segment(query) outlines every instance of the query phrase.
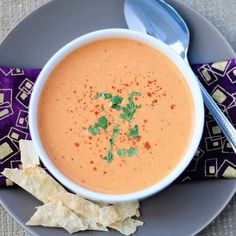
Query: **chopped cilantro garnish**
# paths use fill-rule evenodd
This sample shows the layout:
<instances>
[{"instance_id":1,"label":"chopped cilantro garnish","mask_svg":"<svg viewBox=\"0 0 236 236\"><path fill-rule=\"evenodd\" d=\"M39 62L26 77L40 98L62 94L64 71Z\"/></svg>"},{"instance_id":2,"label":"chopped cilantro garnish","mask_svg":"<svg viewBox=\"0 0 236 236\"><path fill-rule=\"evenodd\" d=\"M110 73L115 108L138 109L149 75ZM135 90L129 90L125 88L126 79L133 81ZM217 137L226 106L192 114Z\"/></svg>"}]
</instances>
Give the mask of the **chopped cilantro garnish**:
<instances>
[{"instance_id":1,"label":"chopped cilantro garnish","mask_svg":"<svg viewBox=\"0 0 236 236\"><path fill-rule=\"evenodd\" d=\"M88 132L92 134L92 135L96 135L100 133L100 129L98 128L101 128L105 130L106 128L107 130L108 125L108 121L106 117L105 116L101 116L103 117L100 117L97 123L94 123L96 124L92 127L88 128Z\"/></svg>"},{"instance_id":2,"label":"chopped cilantro garnish","mask_svg":"<svg viewBox=\"0 0 236 236\"><path fill-rule=\"evenodd\" d=\"M133 157L133 156L137 156L137 149L135 148L130 148L127 150L128 156Z\"/></svg>"},{"instance_id":3,"label":"chopped cilantro garnish","mask_svg":"<svg viewBox=\"0 0 236 236\"><path fill-rule=\"evenodd\" d=\"M99 118L98 123L95 124L96 127L100 127L104 129L104 130L107 129L108 125L108 121L106 117L104 116L103 116Z\"/></svg>"},{"instance_id":4,"label":"chopped cilantro garnish","mask_svg":"<svg viewBox=\"0 0 236 236\"><path fill-rule=\"evenodd\" d=\"M99 97L106 99L110 99L111 101L111 108L118 110L121 110L122 109L121 105L118 105L122 103L123 99L122 97L117 95L113 96L112 95L111 93L98 93L92 98L96 99L101 98Z\"/></svg>"},{"instance_id":5,"label":"chopped cilantro garnish","mask_svg":"<svg viewBox=\"0 0 236 236\"><path fill-rule=\"evenodd\" d=\"M111 108L118 110L121 110L122 109L121 105L118 105L122 103L123 99L121 96L113 96L111 100L112 104L111 102Z\"/></svg>"},{"instance_id":6,"label":"chopped cilantro garnish","mask_svg":"<svg viewBox=\"0 0 236 236\"><path fill-rule=\"evenodd\" d=\"M118 104L122 103L123 99L121 96L112 96L111 100L112 104Z\"/></svg>"},{"instance_id":7,"label":"chopped cilantro garnish","mask_svg":"<svg viewBox=\"0 0 236 236\"><path fill-rule=\"evenodd\" d=\"M113 154L111 150L109 150L107 156L104 157L104 161L105 159L108 163L112 162L113 158Z\"/></svg>"},{"instance_id":8,"label":"chopped cilantro garnish","mask_svg":"<svg viewBox=\"0 0 236 236\"><path fill-rule=\"evenodd\" d=\"M129 103L124 106L121 104L123 100L123 97L116 95L113 96L111 93L98 93L92 98L96 99L101 98L106 99L111 101L110 106L111 108L119 111L120 109L121 113L117 116L121 119L128 121L128 122L132 120L137 109L141 108L141 105L136 104L134 100L134 97L141 96L140 92L133 91L132 93L128 94L128 102ZM107 162L108 163L112 162L113 158L113 148L115 144L115 138L119 135L120 131L119 124L115 124L113 128L111 136L109 140L109 149L106 156L104 158ZM108 122L107 117L103 116L98 119L98 122L88 129L89 132L94 135L100 134L101 129L107 130L108 126ZM137 156L137 149L133 147L126 149L119 149L116 153L121 157L132 157ZM133 141L134 140L138 139L139 135L139 129L138 125L134 125L129 131L127 135L128 137L132 137ZM110 112L104 109L103 109L103 112L107 113Z\"/></svg>"},{"instance_id":9,"label":"chopped cilantro garnish","mask_svg":"<svg viewBox=\"0 0 236 236\"><path fill-rule=\"evenodd\" d=\"M88 132L92 134L92 135L96 135L100 133L100 131L98 127L90 127L89 129L88 127Z\"/></svg>"},{"instance_id":10,"label":"chopped cilantro garnish","mask_svg":"<svg viewBox=\"0 0 236 236\"><path fill-rule=\"evenodd\" d=\"M119 118L126 120L127 121L128 121L132 120L135 112L137 110L135 109L141 108L141 105L139 105L135 104L133 97L136 96L141 96L141 93L137 92L132 92L132 93L128 95L128 99L129 103L124 107L122 107L123 114L122 112L119 116Z\"/></svg>"},{"instance_id":11,"label":"chopped cilantro garnish","mask_svg":"<svg viewBox=\"0 0 236 236\"><path fill-rule=\"evenodd\" d=\"M119 132L120 134L120 129L118 124L115 124L115 128L114 126L112 136L113 140L117 135L118 137Z\"/></svg>"},{"instance_id":12,"label":"chopped cilantro garnish","mask_svg":"<svg viewBox=\"0 0 236 236\"><path fill-rule=\"evenodd\" d=\"M130 148L128 149L119 149L117 152L117 154L121 157L132 157L137 156L137 149L135 148Z\"/></svg>"},{"instance_id":13,"label":"chopped cilantro garnish","mask_svg":"<svg viewBox=\"0 0 236 236\"><path fill-rule=\"evenodd\" d=\"M129 121L133 118L133 116L134 112L133 112L127 107L123 107L122 109L123 113L119 114L119 116L118 117L124 120Z\"/></svg>"},{"instance_id":14,"label":"chopped cilantro garnish","mask_svg":"<svg viewBox=\"0 0 236 236\"><path fill-rule=\"evenodd\" d=\"M92 98L96 99L101 98L99 97L106 99L111 99L112 98L112 94L110 93L98 93Z\"/></svg>"},{"instance_id":15,"label":"chopped cilantro garnish","mask_svg":"<svg viewBox=\"0 0 236 236\"><path fill-rule=\"evenodd\" d=\"M133 126L131 129L130 129L128 133L128 137L132 137L135 141L139 136L139 129L138 125Z\"/></svg>"},{"instance_id":16,"label":"chopped cilantro garnish","mask_svg":"<svg viewBox=\"0 0 236 236\"><path fill-rule=\"evenodd\" d=\"M108 151L108 152L107 156L104 157L104 161L105 159L108 163L112 162L113 158L113 149L115 138L116 137L119 135L120 131L119 125L116 124L116 125L113 129L112 135L110 139L109 138L110 147Z\"/></svg>"},{"instance_id":17,"label":"chopped cilantro garnish","mask_svg":"<svg viewBox=\"0 0 236 236\"><path fill-rule=\"evenodd\" d=\"M123 149L119 149L117 152L117 154L121 157L123 157L127 156L127 150Z\"/></svg>"},{"instance_id":18,"label":"chopped cilantro garnish","mask_svg":"<svg viewBox=\"0 0 236 236\"><path fill-rule=\"evenodd\" d=\"M116 110L121 110L123 108L121 106L116 104L112 104L111 107L112 108Z\"/></svg>"}]
</instances>

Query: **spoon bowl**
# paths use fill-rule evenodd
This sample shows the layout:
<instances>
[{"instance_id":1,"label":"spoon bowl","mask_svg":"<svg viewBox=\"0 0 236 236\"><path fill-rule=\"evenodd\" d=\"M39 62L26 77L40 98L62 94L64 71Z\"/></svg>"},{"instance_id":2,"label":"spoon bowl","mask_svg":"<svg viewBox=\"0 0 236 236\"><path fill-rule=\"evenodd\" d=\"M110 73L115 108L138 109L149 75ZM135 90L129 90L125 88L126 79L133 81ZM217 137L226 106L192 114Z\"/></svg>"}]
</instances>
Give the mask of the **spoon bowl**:
<instances>
[{"instance_id":1,"label":"spoon bowl","mask_svg":"<svg viewBox=\"0 0 236 236\"><path fill-rule=\"evenodd\" d=\"M185 60L187 59L187 54L190 41L190 34L187 25L175 9L161 0L160 1L152 0L126 0L124 8L126 21L129 28L134 30L148 34L153 36L159 39L164 42L168 45L175 51Z\"/></svg>"}]
</instances>

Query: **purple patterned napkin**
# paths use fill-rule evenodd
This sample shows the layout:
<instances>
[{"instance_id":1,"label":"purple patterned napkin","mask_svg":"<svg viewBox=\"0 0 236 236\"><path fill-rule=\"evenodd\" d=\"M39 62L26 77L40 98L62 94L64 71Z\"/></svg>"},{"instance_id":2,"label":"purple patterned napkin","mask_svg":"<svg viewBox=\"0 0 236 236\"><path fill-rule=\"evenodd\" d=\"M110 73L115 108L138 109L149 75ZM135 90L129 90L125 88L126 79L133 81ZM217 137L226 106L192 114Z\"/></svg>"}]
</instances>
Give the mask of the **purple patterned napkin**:
<instances>
[{"instance_id":1,"label":"purple patterned napkin","mask_svg":"<svg viewBox=\"0 0 236 236\"><path fill-rule=\"evenodd\" d=\"M29 132L28 121L28 109L30 96L35 82L40 72L40 69L24 69L0 67L0 173L5 168L17 168L21 164L18 141L21 139L31 139ZM198 150L189 166L178 180L183 182L191 180L195 180L211 178L236 178L236 157L230 145L221 132L221 131L207 110L206 111L206 119L203 137ZM234 124L236 124L236 87L234 83L236 83L236 62L234 59L229 61L206 64L193 65L193 69L196 74L216 101L221 109ZM0 186L7 186L11 184L0 174Z\"/></svg>"},{"instance_id":2,"label":"purple patterned napkin","mask_svg":"<svg viewBox=\"0 0 236 236\"><path fill-rule=\"evenodd\" d=\"M188 167L179 179L181 182L185 181L214 178L236 178L236 156L227 140L209 112L205 107L205 122L203 136L198 149L193 159ZM233 60L213 63L192 65L193 70L205 87L217 103L220 108L236 128L236 59L231 59Z\"/></svg>"}]
</instances>

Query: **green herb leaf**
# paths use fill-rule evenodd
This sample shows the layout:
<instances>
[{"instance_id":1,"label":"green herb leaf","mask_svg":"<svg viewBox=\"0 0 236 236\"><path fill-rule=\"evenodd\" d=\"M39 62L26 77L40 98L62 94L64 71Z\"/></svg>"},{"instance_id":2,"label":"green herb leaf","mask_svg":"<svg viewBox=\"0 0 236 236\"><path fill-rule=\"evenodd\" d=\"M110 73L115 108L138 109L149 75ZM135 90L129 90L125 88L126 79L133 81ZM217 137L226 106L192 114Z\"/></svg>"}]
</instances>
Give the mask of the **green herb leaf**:
<instances>
[{"instance_id":1,"label":"green herb leaf","mask_svg":"<svg viewBox=\"0 0 236 236\"><path fill-rule=\"evenodd\" d=\"M96 135L100 133L100 131L98 127L90 127L89 129L88 127L88 132L92 134L92 135Z\"/></svg>"},{"instance_id":2,"label":"green herb leaf","mask_svg":"<svg viewBox=\"0 0 236 236\"><path fill-rule=\"evenodd\" d=\"M103 116L99 118L98 123L95 124L95 127L100 127L104 129L104 130L107 129L108 125L108 121L106 117L104 116Z\"/></svg>"},{"instance_id":3,"label":"green herb leaf","mask_svg":"<svg viewBox=\"0 0 236 236\"><path fill-rule=\"evenodd\" d=\"M123 108L121 106L116 104L112 104L111 107L112 108L116 110L121 110Z\"/></svg>"},{"instance_id":4,"label":"green herb leaf","mask_svg":"<svg viewBox=\"0 0 236 236\"><path fill-rule=\"evenodd\" d=\"M120 96L115 95L117 96L112 96L111 103L112 101L111 106L111 108L118 110L120 110L123 108L118 104L121 104L123 100L124 99Z\"/></svg>"},{"instance_id":5,"label":"green herb leaf","mask_svg":"<svg viewBox=\"0 0 236 236\"><path fill-rule=\"evenodd\" d=\"M141 93L137 92L132 92L132 93L128 95L128 99L129 103L124 107L122 107L122 109L123 113L119 115L119 118L123 119L127 121L129 121L133 119L134 115L134 114L136 110L137 109L141 107L141 105L136 105L133 99L134 96L141 96Z\"/></svg>"},{"instance_id":6,"label":"green herb leaf","mask_svg":"<svg viewBox=\"0 0 236 236\"><path fill-rule=\"evenodd\" d=\"M104 161L105 159L108 163L112 162L113 158L113 149L115 138L115 137L119 135L120 131L119 125L117 123L113 129L112 135L110 139L109 138L110 147L108 151L108 152L107 156L104 157Z\"/></svg>"},{"instance_id":7,"label":"green herb leaf","mask_svg":"<svg viewBox=\"0 0 236 236\"><path fill-rule=\"evenodd\" d=\"M119 149L117 152L117 154L121 157L132 157L137 156L137 150L136 148L132 148L132 147L128 149Z\"/></svg>"},{"instance_id":8,"label":"green herb leaf","mask_svg":"<svg viewBox=\"0 0 236 236\"><path fill-rule=\"evenodd\" d=\"M118 117L127 121L130 121L133 117L133 113L135 112L130 111L132 110L128 108L130 107L123 107L122 109L123 113L119 114L119 116Z\"/></svg>"},{"instance_id":9,"label":"green herb leaf","mask_svg":"<svg viewBox=\"0 0 236 236\"><path fill-rule=\"evenodd\" d=\"M117 152L117 154L121 157L123 157L127 156L127 150L123 149L119 149Z\"/></svg>"},{"instance_id":10,"label":"green herb leaf","mask_svg":"<svg viewBox=\"0 0 236 236\"><path fill-rule=\"evenodd\" d=\"M111 163L113 159L113 155L111 151L112 150L109 150L107 156L103 157L105 158L103 159L107 161L107 163Z\"/></svg>"},{"instance_id":11,"label":"green herb leaf","mask_svg":"<svg viewBox=\"0 0 236 236\"><path fill-rule=\"evenodd\" d=\"M118 137L119 132L120 134L120 129L118 124L115 124L117 125L113 128L113 132L112 136L113 140L117 135Z\"/></svg>"},{"instance_id":12,"label":"green herb leaf","mask_svg":"<svg viewBox=\"0 0 236 236\"><path fill-rule=\"evenodd\" d=\"M129 148L127 151L129 157L137 156L137 149L135 148Z\"/></svg>"},{"instance_id":13,"label":"green herb leaf","mask_svg":"<svg viewBox=\"0 0 236 236\"><path fill-rule=\"evenodd\" d=\"M118 104L122 103L123 99L121 96L113 96L111 100L112 102L112 104Z\"/></svg>"},{"instance_id":14,"label":"green herb leaf","mask_svg":"<svg viewBox=\"0 0 236 236\"><path fill-rule=\"evenodd\" d=\"M106 99L111 99L112 98L112 94L110 93L98 93L92 98L96 99L101 98L99 97Z\"/></svg>"},{"instance_id":15,"label":"green herb leaf","mask_svg":"<svg viewBox=\"0 0 236 236\"><path fill-rule=\"evenodd\" d=\"M108 125L108 121L106 117L105 116L101 116L103 117L100 117L97 123L94 123L96 124L92 127L88 128L88 132L92 134L92 135L96 135L100 133L100 128L105 129L103 130L107 129Z\"/></svg>"},{"instance_id":16,"label":"green herb leaf","mask_svg":"<svg viewBox=\"0 0 236 236\"><path fill-rule=\"evenodd\" d=\"M128 133L128 137L132 136L131 137L135 140L139 137L139 129L138 125L133 126L131 129L130 129Z\"/></svg>"}]
</instances>

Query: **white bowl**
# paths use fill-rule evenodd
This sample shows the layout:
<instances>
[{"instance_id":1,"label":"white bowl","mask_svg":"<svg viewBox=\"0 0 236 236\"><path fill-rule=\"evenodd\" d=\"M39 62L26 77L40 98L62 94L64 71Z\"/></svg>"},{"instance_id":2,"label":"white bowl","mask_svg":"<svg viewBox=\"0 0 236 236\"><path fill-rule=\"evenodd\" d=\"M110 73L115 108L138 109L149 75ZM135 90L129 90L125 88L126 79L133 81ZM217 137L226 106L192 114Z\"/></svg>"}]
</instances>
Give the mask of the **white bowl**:
<instances>
[{"instance_id":1,"label":"white bowl","mask_svg":"<svg viewBox=\"0 0 236 236\"><path fill-rule=\"evenodd\" d=\"M29 123L32 139L40 156L40 159L54 177L61 183L70 190L87 198L93 200L107 202L120 202L131 201L145 198L159 192L170 184L181 174L191 161L198 147L202 134L203 128L204 114L203 101L202 96L196 77L188 65L184 62L182 58L169 48L166 44L155 38L145 34L125 29L108 29L97 31L87 34L76 39L66 45L52 56L52 57L43 68L35 84L30 103L29 112ZM176 66L182 72L192 94L194 107L194 122L192 136L186 151L179 163L173 171L163 179L152 186L136 192L125 194L107 194L95 192L82 187L65 176L56 168L46 153L41 142L38 127L37 117L38 105L41 92L48 77L61 60L65 58L69 54L76 49L90 42L107 38L123 38L132 39L146 44L156 48L167 56Z\"/></svg>"}]
</instances>

